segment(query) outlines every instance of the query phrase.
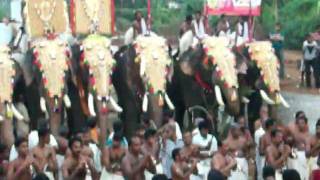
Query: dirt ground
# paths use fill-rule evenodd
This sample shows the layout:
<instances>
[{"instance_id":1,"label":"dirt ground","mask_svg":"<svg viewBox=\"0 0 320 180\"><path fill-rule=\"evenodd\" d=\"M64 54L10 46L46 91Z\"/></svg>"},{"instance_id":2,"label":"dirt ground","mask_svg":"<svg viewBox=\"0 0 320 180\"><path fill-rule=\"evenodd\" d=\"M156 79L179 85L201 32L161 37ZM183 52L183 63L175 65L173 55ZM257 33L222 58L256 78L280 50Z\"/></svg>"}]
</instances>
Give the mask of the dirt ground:
<instances>
[{"instance_id":1,"label":"dirt ground","mask_svg":"<svg viewBox=\"0 0 320 180\"><path fill-rule=\"evenodd\" d=\"M300 82L301 84L301 73L299 69L297 68L299 67L298 64L302 57L302 55L301 51L286 50L285 53L286 64L285 62L286 69L286 73L288 77L285 79L281 81L281 85L282 91L292 92L304 94L319 94L319 92L317 89L313 88L309 89L305 87L301 87Z\"/></svg>"}]
</instances>

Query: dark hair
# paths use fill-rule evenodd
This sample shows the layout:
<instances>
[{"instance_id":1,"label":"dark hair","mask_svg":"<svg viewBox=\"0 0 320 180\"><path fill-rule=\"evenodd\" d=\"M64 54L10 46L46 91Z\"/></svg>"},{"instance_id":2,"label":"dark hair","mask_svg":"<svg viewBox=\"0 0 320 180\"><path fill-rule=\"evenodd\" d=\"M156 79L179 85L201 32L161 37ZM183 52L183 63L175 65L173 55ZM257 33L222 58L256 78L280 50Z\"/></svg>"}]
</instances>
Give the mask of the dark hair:
<instances>
[{"instance_id":1,"label":"dark hair","mask_svg":"<svg viewBox=\"0 0 320 180\"><path fill-rule=\"evenodd\" d=\"M275 122L273 119L268 119L265 123L265 128L268 129L273 126L274 126Z\"/></svg>"},{"instance_id":2,"label":"dark hair","mask_svg":"<svg viewBox=\"0 0 320 180\"><path fill-rule=\"evenodd\" d=\"M76 136L75 136L71 138L68 144L68 145L71 150L73 144L76 142L80 142L81 146L82 145L82 141L81 138L80 138Z\"/></svg>"},{"instance_id":3,"label":"dark hair","mask_svg":"<svg viewBox=\"0 0 320 180\"><path fill-rule=\"evenodd\" d=\"M157 130L151 129L147 129L144 134L144 136L145 140L149 139L151 137L155 136L157 132L155 131Z\"/></svg>"},{"instance_id":4,"label":"dark hair","mask_svg":"<svg viewBox=\"0 0 320 180\"><path fill-rule=\"evenodd\" d=\"M172 110L167 109L163 110L163 115L164 117L173 118L174 116L174 111Z\"/></svg>"},{"instance_id":5,"label":"dark hair","mask_svg":"<svg viewBox=\"0 0 320 180\"><path fill-rule=\"evenodd\" d=\"M275 128L276 129L272 129L271 134L272 139L273 138L277 136L276 135L279 133L282 133L279 129Z\"/></svg>"},{"instance_id":6,"label":"dark hair","mask_svg":"<svg viewBox=\"0 0 320 180\"><path fill-rule=\"evenodd\" d=\"M193 19L192 15L187 15L185 21L192 21Z\"/></svg>"},{"instance_id":7,"label":"dark hair","mask_svg":"<svg viewBox=\"0 0 320 180\"><path fill-rule=\"evenodd\" d=\"M319 118L316 123L316 126L320 126L320 118Z\"/></svg>"},{"instance_id":8,"label":"dark hair","mask_svg":"<svg viewBox=\"0 0 320 180\"><path fill-rule=\"evenodd\" d=\"M179 148L177 148L172 151L172 156L173 160L176 160L176 158L179 154L181 149Z\"/></svg>"},{"instance_id":9,"label":"dark hair","mask_svg":"<svg viewBox=\"0 0 320 180\"><path fill-rule=\"evenodd\" d=\"M198 125L199 130L205 129L209 129L208 124L206 121L207 120L200 122Z\"/></svg>"},{"instance_id":10,"label":"dark hair","mask_svg":"<svg viewBox=\"0 0 320 180\"><path fill-rule=\"evenodd\" d=\"M305 116L304 113L305 115L304 111L297 111L295 114L295 119L296 119L302 115L302 113L304 117Z\"/></svg>"},{"instance_id":11,"label":"dark hair","mask_svg":"<svg viewBox=\"0 0 320 180\"><path fill-rule=\"evenodd\" d=\"M117 141L121 142L122 138L122 134L120 133L114 133L114 135L112 139L114 140L112 141Z\"/></svg>"},{"instance_id":12,"label":"dark hair","mask_svg":"<svg viewBox=\"0 0 320 180\"><path fill-rule=\"evenodd\" d=\"M40 138L50 134L50 129L46 126L41 126L40 128L39 126L38 133L38 137Z\"/></svg>"},{"instance_id":13,"label":"dark hair","mask_svg":"<svg viewBox=\"0 0 320 180\"><path fill-rule=\"evenodd\" d=\"M18 148L22 143L27 142L27 139L23 137L17 137L14 143L15 147Z\"/></svg>"},{"instance_id":14,"label":"dark hair","mask_svg":"<svg viewBox=\"0 0 320 180\"><path fill-rule=\"evenodd\" d=\"M81 128L80 133L83 133L81 134L89 132L91 130L86 126L85 126Z\"/></svg>"},{"instance_id":15,"label":"dark hair","mask_svg":"<svg viewBox=\"0 0 320 180\"><path fill-rule=\"evenodd\" d=\"M40 173L36 175L32 180L49 180L48 176L43 173Z\"/></svg>"},{"instance_id":16,"label":"dark hair","mask_svg":"<svg viewBox=\"0 0 320 180\"><path fill-rule=\"evenodd\" d=\"M288 169L284 170L282 174L283 180L301 180L301 178L298 172L294 169Z\"/></svg>"},{"instance_id":17,"label":"dark hair","mask_svg":"<svg viewBox=\"0 0 320 180\"><path fill-rule=\"evenodd\" d=\"M263 177L264 179L268 177L275 177L275 171L273 167L269 166L265 166L263 169Z\"/></svg>"},{"instance_id":18,"label":"dark hair","mask_svg":"<svg viewBox=\"0 0 320 180\"><path fill-rule=\"evenodd\" d=\"M90 128L94 128L97 124L97 120L94 118L89 118L87 121L87 126Z\"/></svg>"},{"instance_id":19,"label":"dark hair","mask_svg":"<svg viewBox=\"0 0 320 180\"><path fill-rule=\"evenodd\" d=\"M113 128L114 132L119 132L123 130L123 125L121 121L119 120L120 121L115 121L113 124Z\"/></svg>"},{"instance_id":20,"label":"dark hair","mask_svg":"<svg viewBox=\"0 0 320 180\"><path fill-rule=\"evenodd\" d=\"M158 174L154 176L153 176L152 180L168 180L167 176L163 174Z\"/></svg>"},{"instance_id":21,"label":"dark hair","mask_svg":"<svg viewBox=\"0 0 320 180\"><path fill-rule=\"evenodd\" d=\"M137 135L133 135L130 139L129 137L128 144L128 146L131 146L133 142L133 139L140 139Z\"/></svg>"},{"instance_id":22,"label":"dark hair","mask_svg":"<svg viewBox=\"0 0 320 180\"><path fill-rule=\"evenodd\" d=\"M136 10L138 11L135 11L135 19L139 13L140 14L142 15L142 12L140 10Z\"/></svg>"}]
</instances>

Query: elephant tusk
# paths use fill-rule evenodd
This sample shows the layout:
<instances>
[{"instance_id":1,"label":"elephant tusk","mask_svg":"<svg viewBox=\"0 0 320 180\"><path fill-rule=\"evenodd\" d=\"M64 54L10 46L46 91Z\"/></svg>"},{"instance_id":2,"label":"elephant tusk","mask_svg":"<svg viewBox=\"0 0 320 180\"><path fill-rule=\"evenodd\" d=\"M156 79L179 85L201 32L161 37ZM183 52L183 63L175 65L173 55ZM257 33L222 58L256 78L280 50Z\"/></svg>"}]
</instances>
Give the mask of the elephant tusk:
<instances>
[{"instance_id":1,"label":"elephant tusk","mask_svg":"<svg viewBox=\"0 0 320 180\"><path fill-rule=\"evenodd\" d=\"M24 118L24 116L18 111L14 105L15 104L11 104L11 109L13 113L13 116L19 120L20 121L22 121Z\"/></svg>"},{"instance_id":2,"label":"elephant tusk","mask_svg":"<svg viewBox=\"0 0 320 180\"><path fill-rule=\"evenodd\" d=\"M69 97L66 93L63 98L65 106L68 108L72 107L71 106L71 102Z\"/></svg>"},{"instance_id":3,"label":"elephant tusk","mask_svg":"<svg viewBox=\"0 0 320 180\"><path fill-rule=\"evenodd\" d=\"M96 117L96 115L94 107L94 98L92 94L90 93L89 92L88 99L88 106L90 114L92 117Z\"/></svg>"},{"instance_id":4,"label":"elephant tusk","mask_svg":"<svg viewBox=\"0 0 320 180\"><path fill-rule=\"evenodd\" d=\"M270 105L274 105L276 103L271 99L269 98L267 94L264 90L260 90L260 94L262 98L266 103Z\"/></svg>"},{"instance_id":5,"label":"elephant tusk","mask_svg":"<svg viewBox=\"0 0 320 180\"><path fill-rule=\"evenodd\" d=\"M164 104L162 94L159 94L158 106L159 105L161 108Z\"/></svg>"},{"instance_id":6,"label":"elephant tusk","mask_svg":"<svg viewBox=\"0 0 320 180\"><path fill-rule=\"evenodd\" d=\"M247 97L243 96L242 98L242 102L246 104L248 104L250 101Z\"/></svg>"},{"instance_id":7,"label":"elephant tusk","mask_svg":"<svg viewBox=\"0 0 320 180\"><path fill-rule=\"evenodd\" d=\"M0 122L3 122L4 120L4 118L1 114L0 116Z\"/></svg>"},{"instance_id":8,"label":"elephant tusk","mask_svg":"<svg viewBox=\"0 0 320 180\"><path fill-rule=\"evenodd\" d=\"M281 102L285 108L290 108L290 105L288 103L280 93L279 92L279 97Z\"/></svg>"},{"instance_id":9,"label":"elephant tusk","mask_svg":"<svg viewBox=\"0 0 320 180\"><path fill-rule=\"evenodd\" d=\"M167 104L170 110L174 110L175 108L172 102L167 94L168 93L164 93L164 97Z\"/></svg>"},{"instance_id":10,"label":"elephant tusk","mask_svg":"<svg viewBox=\"0 0 320 180\"><path fill-rule=\"evenodd\" d=\"M141 58L140 67L140 76L142 77L145 73L146 66L146 62L145 58Z\"/></svg>"},{"instance_id":11,"label":"elephant tusk","mask_svg":"<svg viewBox=\"0 0 320 180\"><path fill-rule=\"evenodd\" d=\"M215 88L215 93L217 101L220 107L221 106L225 106L224 102L223 101L222 95L220 87L216 85Z\"/></svg>"},{"instance_id":12,"label":"elephant tusk","mask_svg":"<svg viewBox=\"0 0 320 180\"><path fill-rule=\"evenodd\" d=\"M143 112L147 112L148 108L148 95L149 94L145 93L143 99L143 103L142 108Z\"/></svg>"},{"instance_id":13,"label":"elephant tusk","mask_svg":"<svg viewBox=\"0 0 320 180\"><path fill-rule=\"evenodd\" d=\"M42 97L40 99L40 106L41 110L43 113L47 112L46 103L45 99L46 98Z\"/></svg>"},{"instance_id":14,"label":"elephant tusk","mask_svg":"<svg viewBox=\"0 0 320 180\"><path fill-rule=\"evenodd\" d=\"M116 111L120 113L123 112L123 109L116 103L114 99L110 96L109 99L110 97L110 102L113 107Z\"/></svg>"}]
</instances>

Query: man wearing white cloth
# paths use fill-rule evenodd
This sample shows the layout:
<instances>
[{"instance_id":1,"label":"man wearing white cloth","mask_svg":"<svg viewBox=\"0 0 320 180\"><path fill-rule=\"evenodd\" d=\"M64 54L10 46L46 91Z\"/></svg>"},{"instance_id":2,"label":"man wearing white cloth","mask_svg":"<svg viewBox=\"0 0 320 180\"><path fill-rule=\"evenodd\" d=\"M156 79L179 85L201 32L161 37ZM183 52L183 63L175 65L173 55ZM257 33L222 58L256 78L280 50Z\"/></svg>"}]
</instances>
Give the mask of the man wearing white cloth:
<instances>
[{"instance_id":1,"label":"man wearing white cloth","mask_svg":"<svg viewBox=\"0 0 320 180\"><path fill-rule=\"evenodd\" d=\"M150 32L149 26L146 21L143 17L141 11L136 11L135 16L135 20L133 24L133 25L135 32L135 36L140 35L140 34L143 35L148 35Z\"/></svg>"},{"instance_id":2,"label":"man wearing white cloth","mask_svg":"<svg viewBox=\"0 0 320 180\"><path fill-rule=\"evenodd\" d=\"M194 19L192 23L193 25L195 36L196 38L200 40L203 39L209 35L206 33L206 29L204 19L200 11L197 11L195 15L195 21Z\"/></svg>"}]
</instances>

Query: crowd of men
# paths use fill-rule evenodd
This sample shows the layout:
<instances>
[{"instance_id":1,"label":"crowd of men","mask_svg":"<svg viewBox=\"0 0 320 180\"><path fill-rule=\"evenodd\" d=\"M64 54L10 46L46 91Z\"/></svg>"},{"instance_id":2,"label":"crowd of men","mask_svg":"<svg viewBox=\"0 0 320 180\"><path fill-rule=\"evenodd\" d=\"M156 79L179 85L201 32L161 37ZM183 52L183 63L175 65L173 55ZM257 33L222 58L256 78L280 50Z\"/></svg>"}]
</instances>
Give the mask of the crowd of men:
<instances>
[{"instance_id":1,"label":"crowd of men","mask_svg":"<svg viewBox=\"0 0 320 180\"><path fill-rule=\"evenodd\" d=\"M71 137L66 129L61 129L59 136L54 137L51 133L47 124L40 125L38 129L32 131L24 137L17 137L13 146L9 147L0 144L0 179L16 180L45 179L85 180L109 179L120 180L124 179L133 180L142 180L146 179L163 180L170 179L174 180L203 179L213 180L236 179L242 180L251 179L265 180L278 179L303 180L320 178L319 168L320 162L319 158L320 148L320 119L316 124L316 135L311 134L308 127L308 120L304 112L300 111L295 114L295 118L288 126L281 126L269 117L270 113L267 106L262 106L260 112L260 118L256 120L254 133L249 131L245 117L240 116L231 124L225 137L211 133L212 127L208 119L197 117L194 130L183 130L174 120L174 112L170 112L164 115L168 120L159 130L143 123L136 131L134 136L126 138L123 133L124 129L120 120L113 123L113 131L109 136L105 144L98 144L99 130L95 122L92 122ZM237 25L237 33L232 35L229 22L222 16L218 24L216 32L218 36L236 36L245 39L249 38L248 21L244 18L239 18ZM181 25L180 35L191 29L199 40L207 35L206 26L201 12L197 12L193 21L192 16L187 16L186 21ZM138 11L133 26L138 34L146 34L148 30L148 25ZM277 25L276 32L271 34L270 38L281 51L283 38L280 32L279 25ZM304 46L304 50L309 48ZM278 52L280 57L282 52ZM310 65L306 64L306 68Z\"/></svg>"}]
</instances>

